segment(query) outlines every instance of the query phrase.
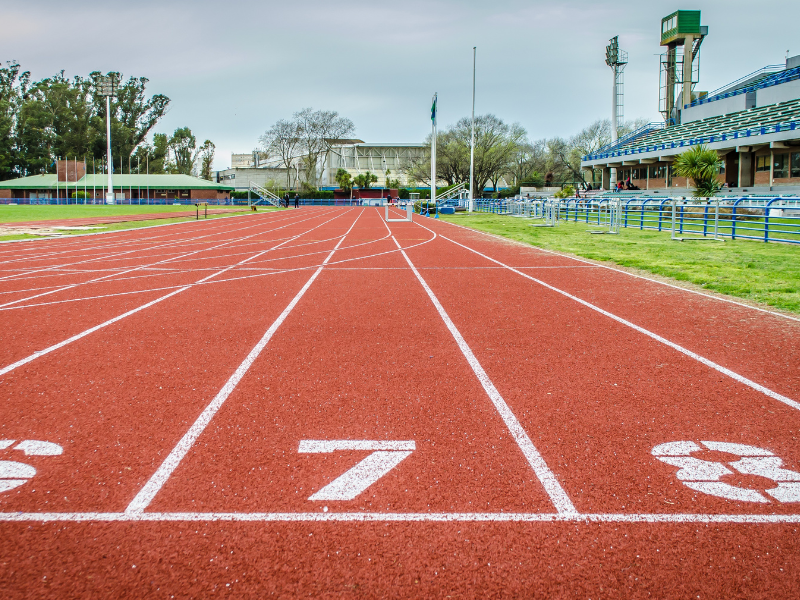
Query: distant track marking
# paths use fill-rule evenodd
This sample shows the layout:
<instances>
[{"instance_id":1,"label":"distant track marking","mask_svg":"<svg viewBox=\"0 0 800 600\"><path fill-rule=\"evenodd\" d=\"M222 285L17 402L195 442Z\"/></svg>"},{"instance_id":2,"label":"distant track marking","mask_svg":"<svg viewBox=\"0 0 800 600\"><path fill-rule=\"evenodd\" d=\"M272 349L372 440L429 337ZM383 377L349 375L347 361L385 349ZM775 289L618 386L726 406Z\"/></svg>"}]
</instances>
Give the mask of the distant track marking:
<instances>
[{"instance_id":1,"label":"distant track marking","mask_svg":"<svg viewBox=\"0 0 800 600\"><path fill-rule=\"evenodd\" d=\"M177 294L192 288L196 285L204 282L241 264L245 263L250 259L246 259L235 265L229 266L192 284L184 286L172 292L102 323L38 352L0 369L0 376L4 375L9 372L38 358L61 348L94 332L106 327L140 311L152 306ZM335 216L330 220L279 244L274 247L256 254L249 258L254 258L279 247L291 240L301 236L339 217Z\"/></svg>"}]
</instances>

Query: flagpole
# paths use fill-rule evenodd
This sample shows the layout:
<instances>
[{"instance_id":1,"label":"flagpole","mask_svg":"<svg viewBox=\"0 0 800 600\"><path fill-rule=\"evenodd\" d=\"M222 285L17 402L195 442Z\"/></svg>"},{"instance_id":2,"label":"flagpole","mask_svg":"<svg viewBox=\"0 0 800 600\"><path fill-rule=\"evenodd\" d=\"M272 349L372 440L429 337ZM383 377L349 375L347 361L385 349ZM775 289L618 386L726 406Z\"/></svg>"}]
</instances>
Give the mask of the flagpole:
<instances>
[{"instance_id":1,"label":"flagpole","mask_svg":"<svg viewBox=\"0 0 800 600\"><path fill-rule=\"evenodd\" d=\"M438 98L438 93L434 93L431 116L432 124L431 159L431 198L428 204L428 216L430 209L430 201L435 203L436 197L436 118L438 110L437 102Z\"/></svg>"},{"instance_id":2,"label":"flagpole","mask_svg":"<svg viewBox=\"0 0 800 600\"><path fill-rule=\"evenodd\" d=\"M473 189L474 173L474 153L475 131L475 100L476 78L476 47L473 47L473 79L472 102L471 138L470 151L470 171L469 194L469 212L474 212L474 193Z\"/></svg>"}]
</instances>

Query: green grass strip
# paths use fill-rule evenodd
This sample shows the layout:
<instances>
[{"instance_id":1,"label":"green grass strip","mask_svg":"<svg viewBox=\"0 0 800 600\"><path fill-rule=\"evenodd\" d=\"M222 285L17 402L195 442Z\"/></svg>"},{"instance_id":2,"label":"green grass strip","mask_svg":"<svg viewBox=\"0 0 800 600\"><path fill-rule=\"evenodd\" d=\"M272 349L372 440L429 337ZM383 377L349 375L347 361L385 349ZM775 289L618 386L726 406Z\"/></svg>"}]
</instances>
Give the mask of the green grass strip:
<instances>
[{"instance_id":1,"label":"green grass strip","mask_svg":"<svg viewBox=\"0 0 800 600\"><path fill-rule=\"evenodd\" d=\"M621 229L620 235L591 235L587 231L599 228L590 224L561 222L554 228L529 226L542 221L494 214L475 213L443 216L444 220L546 249L638 269L676 280L691 283L706 289L800 314L800 247L796 245L739 240L722 242L704 241L671 241L669 232L643 231L632 229Z\"/></svg>"}]
</instances>

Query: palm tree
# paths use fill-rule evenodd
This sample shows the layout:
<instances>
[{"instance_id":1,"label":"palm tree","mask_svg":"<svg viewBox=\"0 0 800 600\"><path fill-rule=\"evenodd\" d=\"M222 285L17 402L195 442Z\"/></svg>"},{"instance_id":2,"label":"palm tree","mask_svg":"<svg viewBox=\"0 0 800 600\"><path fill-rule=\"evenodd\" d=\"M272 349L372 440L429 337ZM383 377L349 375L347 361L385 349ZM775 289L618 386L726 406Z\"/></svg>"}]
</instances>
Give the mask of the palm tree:
<instances>
[{"instance_id":1,"label":"palm tree","mask_svg":"<svg viewBox=\"0 0 800 600\"><path fill-rule=\"evenodd\" d=\"M701 144L678 155L673 164L673 169L678 176L691 179L696 189L693 195L697 197L712 197L720 190L721 185L717 177L720 171L721 162L717 152Z\"/></svg>"}]
</instances>

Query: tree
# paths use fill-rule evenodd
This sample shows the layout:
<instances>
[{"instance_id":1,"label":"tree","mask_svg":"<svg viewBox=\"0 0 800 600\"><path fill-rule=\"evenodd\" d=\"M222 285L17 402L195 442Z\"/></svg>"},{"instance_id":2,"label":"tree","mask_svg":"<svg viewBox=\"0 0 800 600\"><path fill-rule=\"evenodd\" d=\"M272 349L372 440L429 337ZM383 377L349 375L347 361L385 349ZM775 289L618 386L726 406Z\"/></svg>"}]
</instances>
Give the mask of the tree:
<instances>
[{"instance_id":1,"label":"tree","mask_svg":"<svg viewBox=\"0 0 800 600\"><path fill-rule=\"evenodd\" d=\"M170 99L163 95L157 94L148 99L145 93L146 85L149 80L144 77L131 77L122 84L122 74L118 72L109 72L106 76L111 78L116 82L115 95L111 100L112 155L120 160L121 165L125 165L137 146L143 143L149 133L166 112ZM104 76L99 72L92 72L87 79L75 78L76 85L89 95L94 105L93 125L95 130L99 132L100 141L105 144L105 127L106 111L105 98L98 93L100 79ZM104 150L95 147L95 155L104 155Z\"/></svg>"},{"instance_id":2,"label":"tree","mask_svg":"<svg viewBox=\"0 0 800 600\"><path fill-rule=\"evenodd\" d=\"M192 173L196 158L196 138L188 127L183 127L175 130L169 141L169 150L171 157L170 170L175 173L188 175Z\"/></svg>"},{"instance_id":3,"label":"tree","mask_svg":"<svg viewBox=\"0 0 800 600\"><path fill-rule=\"evenodd\" d=\"M20 174L15 169L16 165L17 149L15 145L14 135L16 122L21 103L29 84L30 72L20 72L20 65L16 62L7 62L5 66L0 67L0 180L6 180Z\"/></svg>"},{"instance_id":4,"label":"tree","mask_svg":"<svg viewBox=\"0 0 800 600\"><path fill-rule=\"evenodd\" d=\"M474 169L474 188L480 194L490 180L495 188L499 180L510 169L520 145L525 143L526 131L519 124L508 125L494 115L488 114L476 117L475 124ZM445 129L437 135L437 180L444 180L449 186L469 179L470 161L471 118L461 118L455 125ZM410 179L430 183L431 178L430 167L431 148L429 135L423 156L412 162L406 170Z\"/></svg>"},{"instance_id":5,"label":"tree","mask_svg":"<svg viewBox=\"0 0 800 600\"><path fill-rule=\"evenodd\" d=\"M199 174L200 177L207 180L212 180L211 172L215 154L215 145L209 140L205 140L205 141L198 151L199 161L200 161Z\"/></svg>"},{"instance_id":6,"label":"tree","mask_svg":"<svg viewBox=\"0 0 800 600\"><path fill-rule=\"evenodd\" d=\"M340 188L341 189L346 192L351 192L353 185L353 181L351 176L349 172L343 168L339 168L336 174L335 179Z\"/></svg>"},{"instance_id":7,"label":"tree","mask_svg":"<svg viewBox=\"0 0 800 600\"><path fill-rule=\"evenodd\" d=\"M691 179L696 189L693 194L696 197L712 197L720 190L721 185L717 177L720 171L721 162L719 156L715 150L710 149L702 143L678 155L673 164L673 169L678 176Z\"/></svg>"},{"instance_id":8,"label":"tree","mask_svg":"<svg viewBox=\"0 0 800 600\"><path fill-rule=\"evenodd\" d=\"M260 137L260 141L265 150L271 154L275 154L279 157L281 165L287 169L287 185L291 189L291 174L294 163L299 157L301 143L298 123L295 121L279 120L274 124Z\"/></svg>"},{"instance_id":9,"label":"tree","mask_svg":"<svg viewBox=\"0 0 800 600\"><path fill-rule=\"evenodd\" d=\"M336 111L315 110L311 108L306 108L294 114L293 118L297 128L297 133L303 153L303 161L306 179L309 183L316 185L318 165L322 156L330 151L332 142L351 137L355 131L354 125L350 119L340 117Z\"/></svg>"},{"instance_id":10,"label":"tree","mask_svg":"<svg viewBox=\"0 0 800 600\"><path fill-rule=\"evenodd\" d=\"M98 86L101 74L96 71L85 78L80 75L68 80L62 71L53 76L31 83L29 72L21 73L19 63L9 63L0 69L0 176L4 178L52 171L55 159L69 157L103 159L106 155L106 99L99 95ZM118 171L124 170L136 147L145 143L146 137L166 111L169 99L162 95L155 95L148 99L145 92L147 78L133 78L123 83L121 73L113 72L108 74L117 84L116 95L111 101L112 156Z\"/></svg>"},{"instance_id":11,"label":"tree","mask_svg":"<svg viewBox=\"0 0 800 600\"><path fill-rule=\"evenodd\" d=\"M368 189L372 183L378 182L378 177L374 174L368 171L364 173L357 175L353 180L353 184L358 187L362 189Z\"/></svg>"}]
</instances>

